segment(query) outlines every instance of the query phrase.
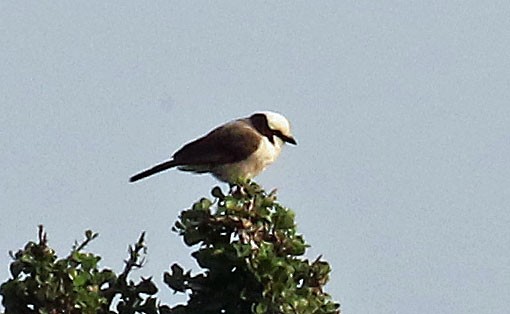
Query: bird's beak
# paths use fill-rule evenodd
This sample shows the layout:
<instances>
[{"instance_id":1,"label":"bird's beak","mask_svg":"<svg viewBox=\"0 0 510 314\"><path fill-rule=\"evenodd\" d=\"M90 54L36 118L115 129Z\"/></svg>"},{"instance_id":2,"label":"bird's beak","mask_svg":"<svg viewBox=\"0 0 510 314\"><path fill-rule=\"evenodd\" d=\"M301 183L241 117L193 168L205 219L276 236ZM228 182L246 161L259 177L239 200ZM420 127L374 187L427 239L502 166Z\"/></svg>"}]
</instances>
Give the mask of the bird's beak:
<instances>
[{"instance_id":1,"label":"bird's beak","mask_svg":"<svg viewBox=\"0 0 510 314\"><path fill-rule=\"evenodd\" d=\"M283 136L281 137L283 141L290 144L297 145L297 143L295 139L291 136Z\"/></svg>"}]
</instances>

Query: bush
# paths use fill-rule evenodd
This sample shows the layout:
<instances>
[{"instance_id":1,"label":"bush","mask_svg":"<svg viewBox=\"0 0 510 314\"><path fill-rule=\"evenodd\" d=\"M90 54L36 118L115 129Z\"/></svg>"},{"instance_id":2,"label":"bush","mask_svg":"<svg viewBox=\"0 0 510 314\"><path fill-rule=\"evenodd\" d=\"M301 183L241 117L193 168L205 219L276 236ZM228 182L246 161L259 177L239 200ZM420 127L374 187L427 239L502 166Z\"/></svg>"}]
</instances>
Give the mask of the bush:
<instances>
[{"instance_id":1,"label":"bush","mask_svg":"<svg viewBox=\"0 0 510 314\"><path fill-rule=\"evenodd\" d=\"M172 265L169 272L164 273L164 283L175 292L186 293L190 295L187 304L171 307L161 304L155 297L158 290L151 278L142 278L136 283L128 279L132 270L142 266L145 251L144 232L135 245L129 247L129 257L122 273L116 274L109 269L98 269L100 257L83 251L87 244L98 236L87 230L84 241L75 244L67 257L58 259L54 251L48 245L47 237L41 225L39 229L38 243L30 242L23 249L12 255L13 261L10 266L11 278L0 286L5 314L60 313L140 313L235 314L240 313L297 314L329 314L340 313L339 307L323 289L328 280L331 266L320 258L310 261L302 257L308 245L296 231L293 212L278 203L274 192L268 194L254 182L233 188L226 196L217 186L212 191L213 200L203 198L181 213L173 228L183 239L186 245L197 248L192 255L204 272L194 275L177 264Z\"/></svg>"}]
</instances>

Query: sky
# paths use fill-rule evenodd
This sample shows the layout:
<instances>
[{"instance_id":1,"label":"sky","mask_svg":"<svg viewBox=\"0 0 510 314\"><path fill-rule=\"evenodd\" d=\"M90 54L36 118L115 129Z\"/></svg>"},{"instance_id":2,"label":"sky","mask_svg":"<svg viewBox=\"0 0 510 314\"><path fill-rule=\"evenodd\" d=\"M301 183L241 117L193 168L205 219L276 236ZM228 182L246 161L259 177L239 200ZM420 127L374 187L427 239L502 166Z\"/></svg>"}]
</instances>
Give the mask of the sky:
<instances>
[{"instance_id":1,"label":"sky","mask_svg":"<svg viewBox=\"0 0 510 314\"><path fill-rule=\"evenodd\" d=\"M278 188L279 202L295 211L299 230L311 246L307 257L323 256L333 269L326 291L339 301L344 314L437 313L507 313L510 306L510 113L510 3L506 1L353 1L85 1L1 1L0 6L0 176L0 281L8 280L9 250L16 251L28 241L36 239L38 223L45 225L51 244L63 258L76 240L82 239L84 230L91 229L101 234L87 249L102 256L101 266L121 270L128 245L135 242L142 231L147 231L147 264L133 278L152 275L161 288L159 297L169 305L185 301L185 297L174 295L162 285L162 275L174 261L198 271L181 239L170 230L179 213L219 184L214 178L173 171L130 185L129 176L169 157L179 147L226 121L266 109L283 113L290 121L299 146L287 146L278 160L255 180L268 190Z\"/></svg>"}]
</instances>

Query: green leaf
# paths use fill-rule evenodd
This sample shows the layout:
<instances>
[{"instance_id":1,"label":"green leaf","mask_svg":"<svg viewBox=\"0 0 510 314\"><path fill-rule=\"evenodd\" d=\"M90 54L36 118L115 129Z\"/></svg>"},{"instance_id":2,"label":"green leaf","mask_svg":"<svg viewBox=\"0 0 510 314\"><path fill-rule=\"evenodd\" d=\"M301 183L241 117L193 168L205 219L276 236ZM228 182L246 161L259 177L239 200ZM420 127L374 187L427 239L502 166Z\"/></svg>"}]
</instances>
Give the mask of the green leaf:
<instances>
[{"instance_id":1,"label":"green leaf","mask_svg":"<svg viewBox=\"0 0 510 314\"><path fill-rule=\"evenodd\" d=\"M268 304L260 302L262 303L258 303L255 308L255 313L258 314L266 314L268 309L267 305Z\"/></svg>"},{"instance_id":2,"label":"green leaf","mask_svg":"<svg viewBox=\"0 0 510 314\"><path fill-rule=\"evenodd\" d=\"M166 272L164 275L164 282L171 288L175 291L181 292L185 292L186 290L185 278L182 267L174 263L171 267L171 272Z\"/></svg>"},{"instance_id":3,"label":"green leaf","mask_svg":"<svg viewBox=\"0 0 510 314\"><path fill-rule=\"evenodd\" d=\"M76 273L75 271L73 278L73 284L75 287L79 287L83 286L87 282L89 278L89 274L87 273L81 272L83 273Z\"/></svg>"},{"instance_id":4,"label":"green leaf","mask_svg":"<svg viewBox=\"0 0 510 314\"><path fill-rule=\"evenodd\" d=\"M191 229L191 230L186 231L184 234L184 241L188 246L192 246L201 242L205 239L205 236L198 230Z\"/></svg>"},{"instance_id":5,"label":"green leaf","mask_svg":"<svg viewBox=\"0 0 510 314\"><path fill-rule=\"evenodd\" d=\"M156 286L152 281L152 278L146 278L148 279L142 278L142 280L138 285L136 289L137 293L142 293L152 295L156 294L158 290Z\"/></svg>"},{"instance_id":6,"label":"green leaf","mask_svg":"<svg viewBox=\"0 0 510 314\"><path fill-rule=\"evenodd\" d=\"M225 208L229 210L232 210L237 209L237 200L233 199L226 199L225 204Z\"/></svg>"},{"instance_id":7,"label":"green leaf","mask_svg":"<svg viewBox=\"0 0 510 314\"><path fill-rule=\"evenodd\" d=\"M211 207L212 203L209 199L205 198L202 198L200 202L203 209L207 209L207 210Z\"/></svg>"},{"instance_id":8,"label":"green leaf","mask_svg":"<svg viewBox=\"0 0 510 314\"><path fill-rule=\"evenodd\" d=\"M242 258L250 256L250 255L252 251L251 245L247 244L239 243L234 243L233 246L236 252L237 256L237 257Z\"/></svg>"},{"instance_id":9,"label":"green leaf","mask_svg":"<svg viewBox=\"0 0 510 314\"><path fill-rule=\"evenodd\" d=\"M276 229L290 229L294 227L295 214L291 211L281 207L280 206L275 214L274 220L275 228Z\"/></svg>"},{"instance_id":10,"label":"green leaf","mask_svg":"<svg viewBox=\"0 0 510 314\"><path fill-rule=\"evenodd\" d=\"M22 271L23 271L24 267L23 263L20 261L14 261L10 266L10 271L13 278L17 278Z\"/></svg>"},{"instance_id":11,"label":"green leaf","mask_svg":"<svg viewBox=\"0 0 510 314\"><path fill-rule=\"evenodd\" d=\"M221 200L224 199L225 196L222 191L220 187L217 186L213 188L211 192L212 196Z\"/></svg>"}]
</instances>

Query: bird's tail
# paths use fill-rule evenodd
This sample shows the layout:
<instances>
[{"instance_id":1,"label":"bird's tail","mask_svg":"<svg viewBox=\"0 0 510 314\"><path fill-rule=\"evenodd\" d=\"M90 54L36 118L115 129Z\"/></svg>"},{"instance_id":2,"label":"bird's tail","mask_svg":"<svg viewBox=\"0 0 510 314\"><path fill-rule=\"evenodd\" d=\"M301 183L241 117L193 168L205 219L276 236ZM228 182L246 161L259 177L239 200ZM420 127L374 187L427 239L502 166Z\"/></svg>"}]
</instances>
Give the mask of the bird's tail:
<instances>
[{"instance_id":1,"label":"bird's tail","mask_svg":"<svg viewBox=\"0 0 510 314\"><path fill-rule=\"evenodd\" d=\"M129 179L130 182L134 182L140 180L144 178L160 172L168 169L178 165L174 160L170 160L157 165L149 169L143 171L133 176Z\"/></svg>"}]
</instances>

